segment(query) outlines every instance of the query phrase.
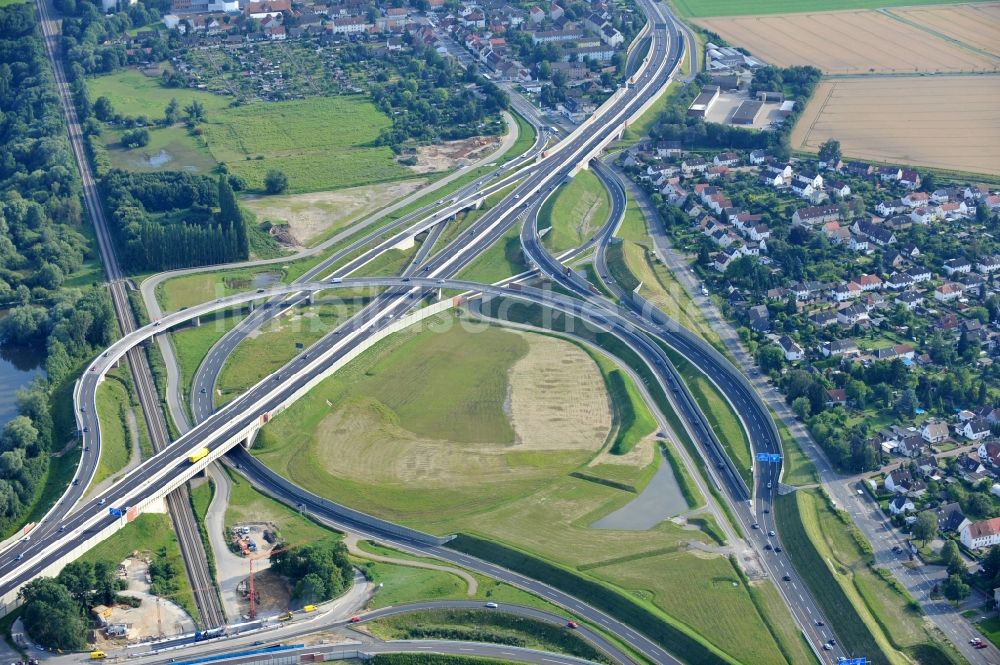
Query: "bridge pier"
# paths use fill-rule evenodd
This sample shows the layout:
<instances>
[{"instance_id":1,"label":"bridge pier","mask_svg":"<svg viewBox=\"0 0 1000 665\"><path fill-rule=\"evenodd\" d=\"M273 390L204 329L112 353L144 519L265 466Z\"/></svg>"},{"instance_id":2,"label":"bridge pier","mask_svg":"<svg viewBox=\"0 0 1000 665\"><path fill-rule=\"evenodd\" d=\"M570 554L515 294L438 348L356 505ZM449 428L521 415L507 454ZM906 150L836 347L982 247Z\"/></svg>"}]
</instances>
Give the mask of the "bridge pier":
<instances>
[{"instance_id":1,"label":"bridge pier","mask_svg":"<svg viewBox=\"0 0 1000 665\"><path fill-rule=\"evenodd\" d=\"M190 323L191 327L195 327L196 328L201 326L201 323L200 316L196 316L198 317L193 318Z\"/></svg>"}]
</instances>

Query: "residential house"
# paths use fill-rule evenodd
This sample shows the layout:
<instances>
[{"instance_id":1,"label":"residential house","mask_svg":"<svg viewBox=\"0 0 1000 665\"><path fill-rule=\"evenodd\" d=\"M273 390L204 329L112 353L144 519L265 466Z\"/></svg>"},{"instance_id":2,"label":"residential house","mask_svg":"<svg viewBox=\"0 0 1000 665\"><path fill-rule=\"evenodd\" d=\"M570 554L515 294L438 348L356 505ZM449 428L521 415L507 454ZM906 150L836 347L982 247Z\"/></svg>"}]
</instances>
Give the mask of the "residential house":
<instances>
[{"instance_id":1,"label":"residential house","mask_svg":"<svg viewBox=\"0 0 1000 665\"><path fill-rule=\"evenodd\" d=\"M987 520L963 524L959 531L960 541L968 548L974 550L1000 544L1000 517Z\"/></svg>"},{"instance_id":2,"label":"residential house","mask_svg":"<svg viewBox=\"0 0 1000 665\"><path fill-rule=\"evenodd\" d=\"M811 322L818 327L823 328L833 325L837 323L837 316L835 312L828 310L825 310L814 313L809 317Z\"/></svg>"},{"instance_id":3,"label":"residential house","mask_svg":"<svg viewBox=\"0 0 1000 665\"><path fill-rule=\"evenodd\" d=\"M913 190L919 188L921 184L921 179L918 173L913 170L903 170L898 181L900 185L908 189Z\"/></svg>"},{"instance_id":4,"label":"residential house","mask_svg":"<svg viewBox=\"0 0 1000 665\"><path fill-rule=\"evenodd\" d=\"M915 505L908 497L901 495L893 498L889 504L889 510L892 515L898 515L916 511L915 510Z\"/></svg>"},{"instance_id":5,"label":"residential house","mask_svg":"<svg viewBox=\"0 0 1000 665\"><path fill-rule=\"evenodd\" d=\"M826 392L827 397L824 405L830 408L837 406L847 406L847 397L846 390L841 388L836 389L827 389Z\"/></svg>"},{"instance_id":6,"label":"residential house","mask_svg":"<svg viewBox=\"0 0 1000 665\"><path fill-rule=\"evenodd\" d=\"M921 430L921 435L926 442L933 444L940 443L947 440L949 434L947 424L942 422L927 421Z\"/></svg>"},{"instance_id":7,"label":"residential house","mask_svg":"<svg viewBox=\"0 0 1000 665\"><path fill-rule=\"evenodd\" d=\"M841 340L833 340L823 345L822 350L823 355L827 357L838 356L848 356L857 354L859 349L856 343L853 339L845 339Z\"/></svg>"},{"instance_id":8,"label":"residential house","mask_svg":"<svg viewBox=\"0 0 1000 665\"><path fill-rule=\"evenodd\" d=\"M885 282L885 286L890 289L895 290L902 290L911 287L915 282L911 276L904 272L892 272Z\"/></svg>"},{"instance_id":9,"label":"residential house","mask_svg":"<svg viewBox=\"0 0 1000 665\"><path fill-rule=\"evenodd\" d=\"M924 300L923 296L914 291L907 291L896 297L895 302L904 305L908 311L913 311L923 304Z\"/></svg>"},{"instance_id":10,"label":"residential house","mask_svg":"<svg viewBox=\"0 0 1000 665\"><path fill-rule=\"evenodd\" d=\"M972 263L966 259L960 258L947 260L943 265L943 269L948 276L951 277L959 273L968 274L972 268Z\"/></svg>"},{"instance_id":11,"label":"residential house","mask_svg":"<svg viewBox=\"0 0 1000 665\"><path fill-rule=\"evenodd\" d=\"M934 294L935 300L946 303L951 302L957 299L963 294L964 290L963 285L953 282L948 282L936 288Z\"/></svg>"},{"instance_id":12,"label":"residential house","mask_svg":"<svg viewBox=\"0 0 1000 665\"><path fill-rule=\"evenodd\" d=\"M754 150L750 152L748 160L751 165L760 165L765 163L769 157L768 152L761 150Z\"/></svg>"},{"instance_id":13,"label":"residential house","mask_svg":"<svg viewBox=\"0 0 1000 665\"><path fill-rule=\"evenodd\" d=\"M837 311L838 323L847 326L852 326L862 322L869 320L868 310L862 305L853 305Z\"/></svg>"},{"instance_id":14,"label":"residential house","mask_svg":"<svg viewBox=\"0 0 1000 665\"><path fill-rule=\"evenodd\" d=\"M985 256L977 259L975 268L980 274L988 274L1000 270L1000 256L994 256Z\"/></svg>"},{"instance_id":15,"label":"residential house","mask_svg":"<svg viewBox=\"0 0 1000 665\"><path fill-rule=\"evenodd\" d=\"M914 266L906 271L914 280L917 284L932 280L932 271L928 268L918 266Z\"/></svg>"},{"instance_id":16,"label":"residential house","mask_svg":"<svg viewBox=\"0 0 1000 665\"><path fill-rule=\"evenodd\" d=\"M920 457L926 452L926 443L919 434L915 434L903 437L899 441L895 452L899 455L913 459Z\"/></svg>"},{"instance_id":17,"label":"residential house","mask_svg":"<svg viewBox=\"0 0 1000 665\"><path fill-rule=\"evenodd\" d=\"M980 444L977 453L981 462L987 463L994 468L1000 469L1000 445L991 442Z\"/></svg>"},{"instance_id":18,"label":"residential house","mask_svg":"<svg viewBox=\"0 0 1000 665\"><path fill-rule=\"evenodd\" d=\"M757 305L749 309L749 325L752 331L763 333L768 333L771 329L771 325L769 317L769 313L766 305Z\"/></svg>"},{"instance_id":19,"label":"residential house","mask_svg":"<svg viewBox=\"0 0 1000 665\"><path fill-rule=\"evenodd\" d=\"M805 226L812 226L838 220L840 215L839 207L836 205L826 205L803 208L796 210L792 217L792 223L796 225Z\"/></svg>"},{"instance_id":20,"label":"residential house","mask_svg":"<svg viewBox=\"0 0 1000 665\"><path fill-rule=\"evenodd\" d=\"M896 243L896 237L891 229L881 225L875 224L869 221L858 220L851 226L851 230L855 233L866 237L881 248Z\"/></svg>"},{"instance_id":21,"label":"residential house","mask_svg":"<svg viewBox=\"0 0 1000 665\"><path fill-rule=\"evenodd\" d=\"M900 199L909 208L923 207L928 205L930 201L930 195L924 192L910 192Z\"/></svg>"},{"instance_id":22,"label":"residential house","mask_svg":"<svg viewBox=\"0 0 1000 665\"><path fill-rule=\"evenodd\" d=\"M959 529L966 519L958 502L951 502L940 506L935 512L938 520L938 525L940 533L948 533Z\"/></svg>"},{"instance_id":23,"label":"residential house","mask_svg":"<svg viewBox=\"0 0 1000 665\"><path fill-rule=\"evenodd\" d=\"M877 172L879 179L883 182L896 182L902 177L902 170L897 167L886 166L884 167L880 167Z\"/></svg>"},{"instance_id":24,"label":"residential house","mask_svg":"<svg viewBox=\"0 0 1000 665\"><path fill-rule=\"evenodd\" d=\"M714 165L721 166L732 167L738 165L741 156L734 152L724 152L715 156L713 160Z\"/></svg>"},{"instance_id":25,"label":"residential house","mask_svg":"<svg viewBox=\"0 0 1000 665\"><path fill-rule=\"evenodd\" d=\"M802 360L804 353L802 347L789 337L786 335L779 338L778 343L782 350L786 361L792 362Z\"/></svg>"},{"instance_id":26,"label":"residential house","mask_svg":"<svg viewBox=\"0 0 1000 665\"><path fill-rule=\"evenodd\" d=\"M960 427L958 431L964 438L975 441L979 441L989 436L991 432L991 428L989 424L985 419L980 418L976 418L966 422ZM986 458L981 451L979 456L984 459ZM1000 447L997 447L997 452L1000 453Z\"/></svg>"},{"instance_id":27,"label":"residential house","mask_svg":"<svg viewBox=\"0 0 1000 665\"><path fill-rule=\"evenodd\" d=\"M877 204L875 208L879 215L883 217L888 217L894 214L898 208L897 204L902 204L898 200L896 201L882 201Z\"/></svg>"}]
</instances>

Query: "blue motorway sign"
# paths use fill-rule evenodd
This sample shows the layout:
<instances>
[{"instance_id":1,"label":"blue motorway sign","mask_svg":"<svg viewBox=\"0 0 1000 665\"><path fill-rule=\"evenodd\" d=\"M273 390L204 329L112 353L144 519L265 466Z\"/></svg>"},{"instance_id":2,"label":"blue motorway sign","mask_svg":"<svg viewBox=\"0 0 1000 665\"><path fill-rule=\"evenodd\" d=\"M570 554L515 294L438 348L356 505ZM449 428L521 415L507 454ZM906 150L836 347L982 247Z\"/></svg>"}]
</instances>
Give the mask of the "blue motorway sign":
<instances>
[{"instance_id":1,"label":"blue motorway sign","mask_svg":"<svg viewBox=\"0 0 1000 665\"><path fill-rule=\"evenodd\" d=\"M773 454L762 452L756 454L757 461L764 462L780 463L782 459L782 455L778 454Z\"/></svg>"},{"instance_id":2,"label":"blue motorway sign","mask_svg":"<svg viewBox=\"0 0 1000 665\"><path fill-rule=\"evenodd\" d=\"M779 454L770 454L769 457L769 461L772 462L776 463L780 463L783 457Z\"/></svg>"},{"instance_id":3,"label":"blue motorway sign","mask_svg":"<svg viewBox=\"0 0 1000 665\"><path fill-rule=\"evenodd\" d=\"M850 658L840 657L837 661L837 665L868 665L868 661L866 657L854 658Z\"/></svg>"},{"instance_id":4,"label":"blue motorway sign","mask_svg":"<svg viewBox=\"0 0 1000 665\"><path fill-rule=\"evenodd\" d=\"M756 457L757 461L761 461L764 462L769 461L769 454L767 453L761 452L756 454Z\"/></svg>"}]
</instances>

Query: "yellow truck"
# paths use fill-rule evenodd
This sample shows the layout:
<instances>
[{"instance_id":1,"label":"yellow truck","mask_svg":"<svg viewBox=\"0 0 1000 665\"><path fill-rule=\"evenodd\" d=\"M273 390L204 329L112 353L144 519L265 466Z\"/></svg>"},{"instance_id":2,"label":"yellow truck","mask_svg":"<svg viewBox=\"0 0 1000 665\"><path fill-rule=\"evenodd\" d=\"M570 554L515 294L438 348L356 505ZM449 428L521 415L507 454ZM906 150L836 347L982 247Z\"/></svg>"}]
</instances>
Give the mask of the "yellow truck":
<instances>
[{"instance_id":1,"label":"yellow truck","mask_svg":"<svg viewBox=\"0 0 1000 665\"><path fill-rule=\"evenodd\" d=\"M282 614L277 617L278 621L289 621L293 619L293 613L289 611Z\"/></svg>"},{"instance_id":2,"label":"yellow truck","mask_svg":"<svg viewBox=\"0 0 1000 665\"><path fill-rule=\"evenodd\" d=\"M209 452L207 448L202 448L194 453L188 457L190 463L194 464L207 456Z\"/></svg>"},{"instance_id":3,"label":"yellow truck","mask_svg":"<svg viewBox=\"0 0 1000 665\"><path fill-rule=\"evenodd\" d=\"M95 650L90 653L90 660L103 660L107 658L107 656L105 652L99 650Z\"/></svg>"},{"instance_id":4,"label":"yellow truck","mask_svg":"<svg viewBox=\"0 0 1000 665\"><path fill-rule=\"evenodd\" d=\"M316 606L313 604L308 604L303 607L303 611L307 613L316 611Z\"/></svg>"}]
</instances>

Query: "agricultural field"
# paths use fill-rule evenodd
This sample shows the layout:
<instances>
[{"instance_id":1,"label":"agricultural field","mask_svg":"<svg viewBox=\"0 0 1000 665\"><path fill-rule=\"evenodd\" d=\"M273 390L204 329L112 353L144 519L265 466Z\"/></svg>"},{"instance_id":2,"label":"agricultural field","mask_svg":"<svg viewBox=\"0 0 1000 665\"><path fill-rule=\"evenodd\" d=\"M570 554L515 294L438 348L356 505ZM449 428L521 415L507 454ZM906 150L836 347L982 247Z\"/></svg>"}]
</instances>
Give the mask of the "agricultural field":
<instances>
[{"instance_id":1,"label":"agricultural field","mask_svg":"<svg viewBox=\"0 0 1000 665\"><path fill-rule=\"evenodd\" d=\"M815 12L837 10L875 9L877 8L916 5L940 5L963 2L967 0L754 0L750 2L746 0L669 0L680 16L692 18L716 16L737 16L803 12Z\"/></svg>"},{"instance_id":2,"label":"agricultural field","mask_svg":"<svg viewBox=\"0 0 1000 665\"><path fill-rule=\"evenodd\" d=\"M601 371L589 354L575 344L549 336L514 332L442 314L419 330L415 327L383 340L277 417L261 433L253 453L277 471L317 493L433 533L463 532L499 540L621 586L639 595L654 611L669 613L742 662L766 664L790 662L763 625L791 621L780 607L762 618L747 588L722 552L713 553L714 539L692 523L665 521L646 531L604 530L589 528L597 519L629 503L637 494L569 475L595 458L608 467L612 412ZM659 585L651 589L649 580L661 575L664 563L676 566L690 597L672 597ZM631 478L644 474L652 460L644 441L614 462L637 464ZM725 618L714 617L709 606L723 602L732 610ZM721 620L730 622L724 637L713 633ZM689 551L691 541L708 551ZM634 389L617 393L634 396ZM800 654L793 642L790 653Z\"/></svg>"},{"instance_id":3,"label":"agricultural field","mask_svg":"<svg viewBox=\"0 0 1000 665\"><path fill-rule=\"evenodd\" d=\"M754 17L713 18L699 20L698 24L718 34L732 44L746 48L756 57L777 66L812 65L829 74L970 72L1000 71L1000 61L988 55L975 52L880 12L870 11L824 12Z\"/></svg>"},{"instance_id":4,"label":"agricultural field","mask_svg":"<svg viewBox=\"0 0 1000 665\"><path fill-rule=\"evenodd\" d=\"M927 29L1000 57L1000 3L995 2L987 3L963 4L952 6L912 7L902 7L891 10L892 14L921 25Z\"/></svg>"},{"instance_id":5,"label":"agricultural field","mask_svg":"<svg viewBox=\"0 0 1000 665\"><path fill-rule=\"evenodd\" d=\"M1000 171L995 147L1000 144L1000 126L996 122L996 109L1000 107L1000 76L952 76L921 79L897 78L823 80L793 130L791 140L793 148L815 152L824 140L834 138L840 141L844 155L851 158L997 175Z\"/></svg>"},{"instance_id":6,"label":"agricultural field","mask_svg":"<svg viewBox=\"0 0 1000 665\"><path fill-rule=\"evenodd\" d=\"M204 127L204 136L214 157L228 166L231 172L246 178L251 189L262 190L265 173L272 169L281 170L289 177L289 194L334 189L407 178L413 175L407 168L397 163L389 147L369 145L379 136L379 131L391 125L390 120L365 98L356 96L341 96L242 106L218 115L210 115Z\"/></svg>"}]
</instances>

